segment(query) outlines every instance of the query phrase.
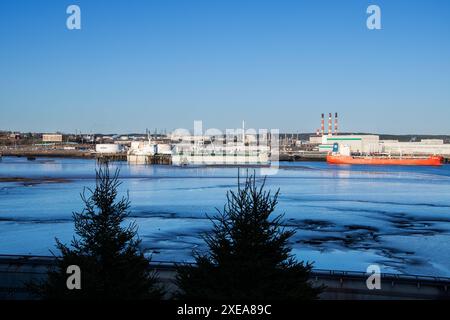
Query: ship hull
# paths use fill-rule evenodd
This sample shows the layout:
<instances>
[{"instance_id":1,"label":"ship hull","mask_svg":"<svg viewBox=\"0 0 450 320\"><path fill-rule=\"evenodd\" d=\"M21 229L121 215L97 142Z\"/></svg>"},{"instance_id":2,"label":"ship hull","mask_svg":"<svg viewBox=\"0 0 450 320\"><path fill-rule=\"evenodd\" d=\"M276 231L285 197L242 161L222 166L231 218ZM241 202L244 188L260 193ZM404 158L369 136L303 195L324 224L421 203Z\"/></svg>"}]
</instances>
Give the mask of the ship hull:
<instances>
[{"instance_id":1,"label":"ship hull","mask_svg":"<svg viewBox=\"0 0 450 320\"><path fill-rule=\"evenodd\" d=\"M363 165L394 165L427 166L438 166L442 165L443 158L439 156L431 156L427 158L392 158L370 157L357 157L337 155L333 155L329 154L331 155L327 155L327 162L331 164L340 164Z\"/></svg>"}]
</instances>

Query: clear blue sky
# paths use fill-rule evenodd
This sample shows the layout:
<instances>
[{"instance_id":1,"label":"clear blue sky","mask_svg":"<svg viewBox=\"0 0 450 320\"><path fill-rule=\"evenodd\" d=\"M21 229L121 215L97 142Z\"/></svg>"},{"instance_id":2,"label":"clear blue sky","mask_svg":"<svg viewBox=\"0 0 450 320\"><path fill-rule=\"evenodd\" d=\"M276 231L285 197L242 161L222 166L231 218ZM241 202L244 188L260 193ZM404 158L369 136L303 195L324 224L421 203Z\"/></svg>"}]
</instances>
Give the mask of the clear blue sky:
<instances>
[{"instance_id":1,"label":"clear blue sky","mask_svg":"<svg viewBox=\"0 0 450 320\"><path fill-rule=\"evenodd\" d=\"M342 130L387 133L415 133L450 134L450 0L393 0L389 1L337 0L280 1L248 0L149 0L145 1L121 0L38 0L1 0L0 5L0 130L45 131L143 132L147 128L192 128L194 119L203 120L205 127L226 128L239 127L243 119L252 128L278 128L284 131L313 132L319 125L321 112L340 112ZM382 31L371 31L366 28L366 9L369 4L378 4L382 11ZM66 29L66 7L71 4L80 5L82 13L82 30L70 31Z\"/></svg>"}]
</instances>

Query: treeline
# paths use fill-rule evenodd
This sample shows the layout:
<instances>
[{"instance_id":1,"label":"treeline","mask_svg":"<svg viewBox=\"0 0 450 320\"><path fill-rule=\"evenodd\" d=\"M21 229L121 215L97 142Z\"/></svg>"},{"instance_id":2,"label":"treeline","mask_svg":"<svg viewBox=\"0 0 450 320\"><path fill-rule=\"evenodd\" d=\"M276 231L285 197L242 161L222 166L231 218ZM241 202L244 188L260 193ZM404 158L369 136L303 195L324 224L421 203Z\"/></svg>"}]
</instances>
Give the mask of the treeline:
<instances>
[{"instance_id":1,"label":"treeline","mask_svg":"<svg viewBox=\"0 0 450 320\"><path fill-rule=\"evenodd\" d=\"M212 230L202 236L208 249L204 252L193 252L195 264L177 264L176 293L168 293L151 267L151 260L145 257L141 250L135 222L125 225L125 220L130 214L130 203L128 195L118 199L119 171L110 172L108 165L104 163L96 172L96 184L94 189L86 188L81 195L84 205L82 212L73 213L76 234L69 246L56 239L57 255L57 265L49 270L46 281L29 283L29 289L37 296L44 299L172 299L191 300L195 299L212 300L236 299L243 300L307 300L316 299L323 288L313 287L309 281L311 264L297 261L291 252L288 242L295 232L283 228L283 215L274 215L279 193L265 190L265 180L258 186L255 175L247 176L242 183L238 178L238 190L227 192L225 206L214 215L208 217L212 224Z\"/></svg>"}]
</instances>

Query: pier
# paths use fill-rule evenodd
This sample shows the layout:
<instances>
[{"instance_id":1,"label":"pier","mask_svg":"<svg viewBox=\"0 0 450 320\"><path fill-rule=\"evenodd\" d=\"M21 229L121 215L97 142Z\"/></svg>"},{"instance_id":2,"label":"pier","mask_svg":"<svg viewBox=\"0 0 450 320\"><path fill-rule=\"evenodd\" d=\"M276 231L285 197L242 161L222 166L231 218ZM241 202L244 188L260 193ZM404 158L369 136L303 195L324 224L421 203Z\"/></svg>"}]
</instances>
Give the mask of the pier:
<instances>
[{"instance_id":1,"label":"pier","mask_svg":"<svg viewBox=\"0 0 450 320\"><path fill-rule=\"evenodd\" d=\"M125 161L127 160L127 156L126 153L97 153L96 152L95 157L98 163L102 163L118 161Z\"/></svg>"},{"instance_id":2,"label":"pier","mask_svg":"<svg viewBox=\"0 0 450 320\"><path fill-rule=\"evenodd\" d=\"M307 151L303 152L280 152L279 159L281 161L289 161L293 162L298 161L326 161L326 153L322 152Z\"/></svg>"},{"instance_id":3,"label":"pier","mask_svg":"<svg viewBox=\"0 0 450 320\"><path fill-rule=\"evenodd\" d=\"M150 165L148 164L157 165L155 164L162 165L171 165L172 163L172 156L169 154L164 154L142 155L137 155L129 154L126 158L130 164L143 164Z\"/></svg>"}]
</instances>

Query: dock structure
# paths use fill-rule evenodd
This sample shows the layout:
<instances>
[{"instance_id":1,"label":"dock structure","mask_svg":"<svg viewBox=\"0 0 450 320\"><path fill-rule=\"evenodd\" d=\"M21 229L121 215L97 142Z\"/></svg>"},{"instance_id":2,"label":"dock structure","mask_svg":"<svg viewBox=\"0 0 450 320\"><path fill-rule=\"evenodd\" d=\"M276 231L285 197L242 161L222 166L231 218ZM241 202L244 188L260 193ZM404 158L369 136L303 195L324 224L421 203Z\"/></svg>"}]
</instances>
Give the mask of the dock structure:
<instances>
[{"instance_id":1,"label":"dock structure","mask_svg":"<svg viewBox=\"0 0 450 320\"><path fill-rule=\"evenodd\" d=\"M282 161L326 161L326 153L320 152L309 151L305 152L281 152L279 156L279 160Z\"/></svg>"},{"instance_id":2,"label":"dock structure","mask_svg":"<svg viewBox=\"0 0 450 320\"><path fill-rule=\"evenodd\" d=\"M125 161L127 160L127 156L126 153L97 153L96 152L95 157L98 163L103 163L117 161Z\"/></svg>"},{"instance_id":3,"label":"dock structure","mask_svg":"<svg viewBox=\"0 0 450 320\"><path fill-rule=\"evenodd\" d=\"M329 300L376 300L380 299L387 300L416 299L450 299L450 278L440 277L382 273L380 277L380 289L369 290L366 283L369 275L364 272L341 271L333 270L313 269L310 276L311 283L315 286L327 286L319 298ZM45 256L7 255L0 255L0 300L12 300L37 299L26 288L26 284L32 281L38 281L45 280L50 267L55 266L57 261L55 257ZM160 281L166 288L168 300L177 289L174 280L176 276L176 262L160 262L152 260L150 268L158 272Z\"/></svg>"},{"instance_id":4,"label":"dock structure","mask_svg":"<svg viewBox=\"0 0 450 320\"><path fill-rule=\"evenodd\" d=\"M126 155L126 160L131 164L157 165L171 165L172 163L172 156L169 154L151 154L153 155L145 154L137 155L131 154Z\"/></svg>"},{"instance_id":5,"label":"dock structure","mask_svg":"<svg viewBox=\"0 0 450 320\"><path fill-rule=\"evenodd\" d=\"M159 164L164 165L172 165L172 145L168 143L162 143L157 141L153 141L149 136L147 141L133 141L130 146L127 152L127 160L129 164L155 165Z\"/></svg>"}]
</instances>

